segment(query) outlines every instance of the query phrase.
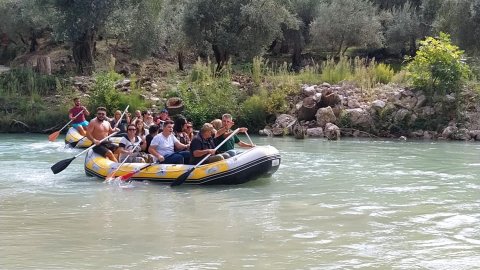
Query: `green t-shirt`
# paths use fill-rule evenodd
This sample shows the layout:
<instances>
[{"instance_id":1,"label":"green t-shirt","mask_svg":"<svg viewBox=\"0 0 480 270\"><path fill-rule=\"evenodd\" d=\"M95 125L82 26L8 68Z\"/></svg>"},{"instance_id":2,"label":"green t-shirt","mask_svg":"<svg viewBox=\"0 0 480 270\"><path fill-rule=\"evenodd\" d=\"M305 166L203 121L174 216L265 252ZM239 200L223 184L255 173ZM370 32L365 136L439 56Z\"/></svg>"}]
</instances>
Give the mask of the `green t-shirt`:
<instances>
[{"instance_id":1,"label":"green t-shirt","mask_svg":"<svg viewBox=\"0 0 480 270\"><path fill-rule=\"evenodd\" d=\"M222 153L234 149L236 143L240 142L240 140L237 135L235 135L232 137L221 146L218 150L218 152ZM218 145L224 140L224 137L222 136L219 137L215 139L215 144Z\"/></svg>"}]
</instances>

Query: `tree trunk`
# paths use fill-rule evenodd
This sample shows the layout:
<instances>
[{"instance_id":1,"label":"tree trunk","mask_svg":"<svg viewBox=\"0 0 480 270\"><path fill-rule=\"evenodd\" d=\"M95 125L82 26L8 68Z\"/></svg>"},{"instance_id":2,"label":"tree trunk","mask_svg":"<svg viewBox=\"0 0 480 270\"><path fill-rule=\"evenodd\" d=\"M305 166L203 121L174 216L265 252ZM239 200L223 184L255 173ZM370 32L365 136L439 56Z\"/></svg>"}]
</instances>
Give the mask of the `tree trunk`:
<instances>
[{"instance_id":1,"label":"tree trunk","mask_svg":"<svg viewBox=\"0 0 480 270\"><path fill-rule=\"evenodd\" d=\"M302 56L301 54L303 50L303 44L302 35L300 30L296 30L292 33L293 41L293 45L292 64L292 68L295 72L299 72L302 66L301 61L302 63Z\"/></svg>"},{"instance_id":2,"label":"tree trunk","mask_svg":"<svg viewBox=\"0 0 480 270\"><path fill-rule=\"evenodd\" d=\"M303 120L310 121L315 119L315 115L317 111L317 104L313 97L307 97L303 99L301 106L298 110L297 114L297 118L299 121Z\"/></svg>"},{"instance_id":3,"label":"tree trunk","mask_svg":"<svg viewBox=\"0 0 480 270\"><path fill-rule=\"evenodd\" d=\"M51 75L51 64L50 57L46 56L39 56L37 59L37 69L40 74L49 75Z\"/></svg>"},{"instance_id":4,"label":"tree trunk","mask_svg":"<svg viewBox=\"0 0 480 270\"><path fill-rule=\"evenodd\" d=\"M178 67L180 71L184 71L184 56L182 51L178 51L177 54Z\"/></svg>"},{"instance_id":5,"label":"tree trunk","mask_svg":"<svg viewBox=\"0 0 480 270\"><path fill-rule=\"evenodd\" d=\"M415 37L411 37L410 40L410 56L412 56L412 57L416 55L416 50L417 52L416 46L416 42Z\"/></svg>"},{"instance_id":6,"label":"tree trunk","mask_svg":"<svg viewBox=\"0 0 480 270\"><path fill-rule=\"evenodd\" d=\"M30 46L30 52L35 52L37 48L38 44L37 39L37 34L35 30L33 29L31 29Z\"/></svg>"},{"instance_id":7,"label":"tree trunk","mask_svg":"<svg viewBox=\"0 0 480 270\"><path fill-rule=\"evenodd\" d=\"M227 51L220 48L219 47L218 45L212 45L212 47L217 64L216 72L218 72L222 70L223 66L227 63L228 59L228 53Z\"/></svg>"},{"instance_id":8,"label":"tree trunk","mask_svg":"<svg viewBox=\"0 0 480 270\"><path fill-rule=\"evenodd\" d=\"M88 75L92 74L94 70L93 54L94 50L95 31L91 30L87 30L84 34L73 42L72 53L73 51L73 57L77 67L77 72L81 74Z\"/></svg>"},{"instance_id":9,"label":"tree trunk","mask_svg":"<svg viewBox=\"0 0 480 270\"><path fill-rule=\"evenodd\" d=\"M335 56L338 57L342 56L341 55L343 45L344 41L343 39L341 40L339 45Z\"/></svg>"}]
</instances>

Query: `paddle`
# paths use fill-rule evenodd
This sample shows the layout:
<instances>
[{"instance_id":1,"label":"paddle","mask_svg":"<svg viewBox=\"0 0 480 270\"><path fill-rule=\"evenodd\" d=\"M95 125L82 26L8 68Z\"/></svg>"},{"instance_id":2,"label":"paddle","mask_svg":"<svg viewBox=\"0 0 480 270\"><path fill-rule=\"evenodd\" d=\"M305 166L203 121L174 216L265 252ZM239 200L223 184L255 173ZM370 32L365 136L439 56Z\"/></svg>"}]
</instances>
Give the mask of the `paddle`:
<instances>
[{"instance_id":1,"label":"paddle","mask_svg":"<svg viewBox=\"0 0 480 270\"><path fill-rule=\"evenodd\" d=\"M156 163L151 163L137 170L135 170L131 172L117 178L118 179L122 181L128 181L132 176L145 169L155 164Z\"/></svg>"},{"instance_id":2,"label":"paddle","mask_svg":"<svg viewBox=\"0 0 480 270\"><path fill-rule=\"evenodd\" d=\"M114 126L113 129L117 128L123 117L127 111L129 107L129 105L127 105L127 106L123 112L121 116L117 122ZM70 147L75 148L78 143L82 140L86 138L86 136L83 136L83 137L76 141L72 142L69 143Z\"/></svg>"},{"instance_id":3,"label":"paddle","mask_svg":"<svg viewBox=\"0 0 480 270\"><path fill-rule=\"evenodd\" d=\"M94 144L93 145L81 152L73 157L68 159L62 160L58 162L51 167L52 172L55 174L57 174L62 171L69 166L70 163L76 158L86 152L97 145ZM100 143L111 137L117 133L116 131L108 136L99 141L101 142Z\"/></svg>"},{"instance_id":4,"label":"paddle","mask_svg":"<svg viewBox=\"0 0 480 270\"><path fill-rule=\"evenodd\" d=\"M256 147L255 146L252 141L248 133L246 131L245 134L247 137L249 141L252 146L252 147Z\"/></svg>"},{"instance_id":5,"label":"paddle","mask_svg":"<svg viewBox=\"0 0 480 270\"><path fill-rule=\"evenodd\" d=\"M177 186L183 184L191 173L207 159L211 154L207 154L202 160L193 167L189 169L170 184L171 187ZM235 131L234 131L218 145L217 146L214 150L218 150L220 147L240 130L238 127Z\"/></svg>"},{"instance_id":6,"label":"paddle","mask_svg":"<svg viewBox=\"0 0 480 270\"><path fill-rule=\"evenodd\" d=\"M129 154L128 154L118 167L114 170L108 174L107 175L105 179L105 181L107 181L112 180L115 174L120 168L127 160L130 155L134 153L133 152ZM133 146L133 150L143 141L139 140L139 142L134 144Z\"/></svg>"},{"instance_id":7,"label":"paddle","mask_svg":"<svg viewBox=\"0 0 480 270\"><path fill-rule=\"evenodd\" d=\"M57 139L61 131L66 127L75 119L81 114L83 113L83 110L81 111L72 119L65 125L59 130L54 132L48 136L49 141L53 142L54 141Z\"/></svg>"}]
</instances>

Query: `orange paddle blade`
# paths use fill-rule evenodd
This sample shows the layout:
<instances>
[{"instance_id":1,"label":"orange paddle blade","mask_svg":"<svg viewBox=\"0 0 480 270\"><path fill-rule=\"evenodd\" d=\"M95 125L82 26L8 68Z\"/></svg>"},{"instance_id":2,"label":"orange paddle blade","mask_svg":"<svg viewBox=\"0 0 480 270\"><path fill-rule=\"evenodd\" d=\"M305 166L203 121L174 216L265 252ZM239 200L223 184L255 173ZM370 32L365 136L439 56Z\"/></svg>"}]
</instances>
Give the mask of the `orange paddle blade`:
<instances>
[{"instance_id":1,"label":"orange paddle blade","mask_svg":"<svg viewBox=\"0 0 480 270\"><path fill-rule=\"evenodd\" d=\"M56 140L60 133L60 129L59 131L56 131L49 135L48 139L52 142Z\"/></svg>"}]
</instances>

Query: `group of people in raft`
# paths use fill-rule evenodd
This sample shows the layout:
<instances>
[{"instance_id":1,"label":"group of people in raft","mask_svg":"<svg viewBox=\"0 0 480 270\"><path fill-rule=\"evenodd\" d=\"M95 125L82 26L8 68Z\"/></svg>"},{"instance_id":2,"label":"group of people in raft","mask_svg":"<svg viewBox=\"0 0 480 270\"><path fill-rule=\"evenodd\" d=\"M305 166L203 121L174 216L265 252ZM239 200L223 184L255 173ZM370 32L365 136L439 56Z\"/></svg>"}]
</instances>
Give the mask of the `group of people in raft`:
<instances>
[{"instance_id":1,"label":"group of people in raft","mask_svg":"<svg viewBox=\"0 0 480 270\"><path fill-rule=\"evenodd\" d=\"M194 134L192 123L182 116L176 117L175 122L171 120L165 108L155 117L148 111L141 112L137 110L133 119L128 112L122 118L122 111L116 110L112 119L107 117L107 111L105 107L97 107L96 117L89 122L85 118L91 114L81 103L79 98L74 98L74 107L70 109L69 116L72 121L72 127L76 128L81 135L85 136L95 144L92 151L115 162L139 162L173 164L198 164L205 156L210 155L203 163L209 163L219 161L236 155L235 144L249 149L255 145L241 141L235 134L217 150L214 149L231 134L234 123L231 114L223 114L221 119L216 119L209 123L203 124L198 133ZM115 131L123 137L118 145L107 140L101 141ZM240 127L239 132L247 132L248 128Z\"/></svg>"}]
</instances>

